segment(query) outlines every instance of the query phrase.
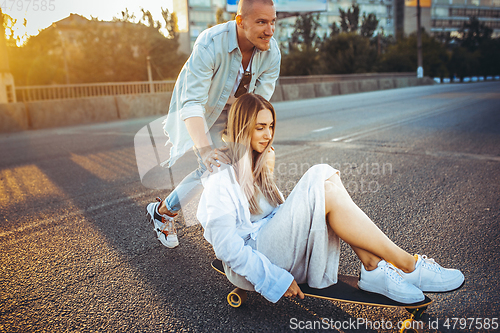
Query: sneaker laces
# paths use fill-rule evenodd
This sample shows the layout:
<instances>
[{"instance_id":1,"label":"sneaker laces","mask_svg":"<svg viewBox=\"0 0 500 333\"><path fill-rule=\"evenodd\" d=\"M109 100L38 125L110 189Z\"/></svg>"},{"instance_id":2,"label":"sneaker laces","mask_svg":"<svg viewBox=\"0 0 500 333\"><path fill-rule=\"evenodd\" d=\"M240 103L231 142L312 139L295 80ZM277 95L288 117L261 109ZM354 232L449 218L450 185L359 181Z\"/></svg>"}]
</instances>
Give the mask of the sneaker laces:
<instances>
[{"instance_id":1,"label":"sneaker laces","mask_svg":"<svg viewBox=\"0 0 500 333\"><path fill-rule=\"evenodd\" d=\"M401 284L404 280L403 276L401 274L399 269L397 268L392 264L388 262L386 262L386 264L384 267L384 271L389 278L390 278L398 284Z\"/></svg>"},{"instance_id":2,"label":"sneaker laces","mask_svg":"<svg viewBox=\"0 0 500 333\"><path fill-rule=\"evenodd\" d=\"M173 235L177 234L176 228L175 227L174 222L172 218L165 218L165 216L162 216L162 220L163 224L160 228L160 231L164 233L167 237L169 235Z\"/></svg>"},{"instance_id":3,"label":"sneaker laces","mask_svg":"<svg viewBox=\"0 0 500 333\"><path fill-rule=\"evenodd\" d=\"M436 272L441 272L441 266L435 262L436 261L432 258L428 258L425 254L421 256L422 260L422 266L425 268L427 268Z\"/></svg>"},{"instance_id":4,"label":"sneaker laces","mask_svg":"<svg viewBox=\"0 0 500 333\"><path fill-rule=\"evenodd\" d=\"M162 200L161 198L157 197L156 196L156 200L159 202L157 210L158 214L162 217L162 226L160 227L160 231L164 233L166 236L170 235L174 235L178 233L177 232L175 226L173 217L171 217L165 214L160 214L158 209L161 204Z\"/></svg>"}]
</instances>

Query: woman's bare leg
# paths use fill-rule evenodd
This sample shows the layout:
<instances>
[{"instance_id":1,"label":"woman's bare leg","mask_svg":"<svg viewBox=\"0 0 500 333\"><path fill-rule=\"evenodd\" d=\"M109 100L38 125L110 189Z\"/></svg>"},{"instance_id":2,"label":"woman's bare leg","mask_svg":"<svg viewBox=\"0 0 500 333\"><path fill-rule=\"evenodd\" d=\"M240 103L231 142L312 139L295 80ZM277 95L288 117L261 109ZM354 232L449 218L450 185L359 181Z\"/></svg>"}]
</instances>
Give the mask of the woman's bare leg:
<instances>
[{"instance_id":1,"label":"woman's bare leg","mask_svg":"<svg viewBox=\"0 0 500 333\"><path fill-rule=\"evenodd\" d=\"M405 272L410 272L414 270L415 266L415 261L414 257L394 244L353 201L343 185L338 174L335 174L325 182L325 205L327 221L335 233L348 244L351 246L360 259L367 270L375 269L378 262L383 259L393 264Z\"/></svg>"}]
</instances>

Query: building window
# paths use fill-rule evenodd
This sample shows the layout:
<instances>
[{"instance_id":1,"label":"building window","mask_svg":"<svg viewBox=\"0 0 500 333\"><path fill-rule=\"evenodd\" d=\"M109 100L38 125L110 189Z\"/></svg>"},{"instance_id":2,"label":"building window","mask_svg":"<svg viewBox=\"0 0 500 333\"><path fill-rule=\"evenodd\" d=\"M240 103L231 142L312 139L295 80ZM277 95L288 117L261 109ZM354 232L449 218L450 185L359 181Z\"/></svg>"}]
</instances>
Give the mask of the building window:
<instances>
[{"instance_id":1,"label":"building window","mask_svg":"<svg viewBox=\"0 0 500 333\"><path fill-rule=\"evenodd\" d=\"M6 89L7 101L8 103L12 103L14 102L13 87L12 85L6 85Z\"/></svg>"}]
</instances>

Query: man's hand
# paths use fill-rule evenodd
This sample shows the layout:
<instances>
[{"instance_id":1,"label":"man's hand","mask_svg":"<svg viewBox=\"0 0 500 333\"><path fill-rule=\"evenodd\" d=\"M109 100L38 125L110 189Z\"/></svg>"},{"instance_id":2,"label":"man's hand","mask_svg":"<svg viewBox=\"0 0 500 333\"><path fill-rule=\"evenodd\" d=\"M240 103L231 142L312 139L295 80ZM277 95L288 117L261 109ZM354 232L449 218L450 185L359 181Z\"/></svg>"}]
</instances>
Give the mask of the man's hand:
<instances>
[{"instance_id":1,"label":"man's hand","mask_svg":"<svg viewBox=\"0 0 500 333\"><path fill-rule=\"evenodd\" d=\"M215 166L220 167L219 161L223 163L229 164L230 160L226 154L224 153L227 149L227 147L223 147L218 149L212 149L209 145L208 147L204 147L198 150L202 159L203 164L204 164L209 172L213 172L211 165Z\"/></svg>"},{"instance_id":2,"label":"man's hand","mask_svg":"<svg viewBox=\"0 0 500 333\"><path fill-rule=\"evenodd\" d=\"M295 280L294 279L292 283L284 295L286 297L295 298L297 295L300 299L304 299L304 297L305 297Z\"/></svg>"},{"instance_id":3,"label":"man's hand","mask_svg":"<svg viewBox=\"0 0 500 333\"><path fill-rule=\"evenodd\" d=\"M219 167L220 165L216 160L227 164L231 162L225 153L223 152L227 150L226 146L221 148L212 150L207 135L204 130L204 118L200 117L193 117L185 119L186 127L191 138L196 148L200 154L203 162L209 172L213 172L211 165Z\"/></svg>"}]
</instances>

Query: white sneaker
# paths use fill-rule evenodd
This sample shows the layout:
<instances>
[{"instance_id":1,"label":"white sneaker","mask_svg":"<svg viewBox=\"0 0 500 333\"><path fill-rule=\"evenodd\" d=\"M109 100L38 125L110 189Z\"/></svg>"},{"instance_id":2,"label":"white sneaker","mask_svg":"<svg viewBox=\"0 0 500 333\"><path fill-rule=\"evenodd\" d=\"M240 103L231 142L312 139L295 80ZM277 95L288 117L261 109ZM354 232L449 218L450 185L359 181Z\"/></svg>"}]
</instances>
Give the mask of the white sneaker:
<instances>
[{"instance_id":1,"label":"white sneaker","mask_svg":"<svg viewBox=\"0 0 500 333\"><path fill-rule=\"evenodd\" d=\"M360 279L358 282L358 287L363 290L381 294L395 301L408 304L423 301L425 297L421 290L406 281L401 275L402 272L391 264L382 259L378 264L377 268L371 271L367 271L362 264Z\"/></svg>"},{"instance_id":2,"label":"white sneaker","mask_svg":"<svg viewBox=\"0 0 500 333\"><path fill-rule=\"evenodd\" d=\"M410 273L402 273L405 280L417 287L424 292L442 292L451 291L460 287L463 283L465 279L463 274L459 270L443 268L432 259L424 255L414 255L418 258L415 267L416 267L414 271Z\"/></svg>"},{"instance_id":3,"label":"white sneaker","mask_svg":"<svg viewBox=\"0 0 500 333\"><path fill-rule=\"evenodd\" d=\"M146 213L148 219L152 224L155 232L159 241L165 246L169 248L176 248L179 244L174 218L167 215L160 215L158 212L158 208L161 203L161 199L157 198L159 202L147 204Z\"/></svg>"}]
</instances>

